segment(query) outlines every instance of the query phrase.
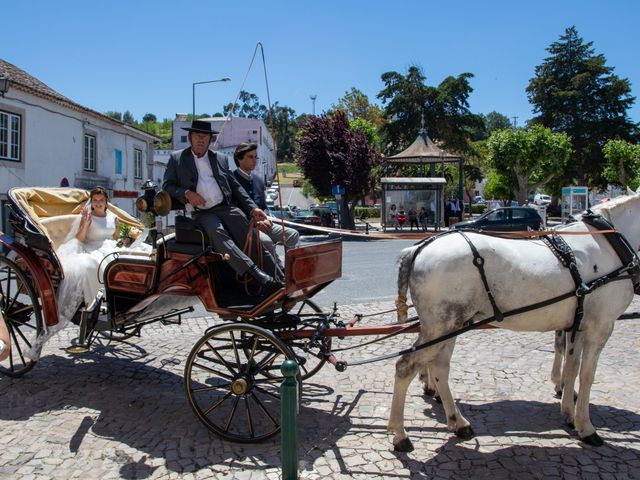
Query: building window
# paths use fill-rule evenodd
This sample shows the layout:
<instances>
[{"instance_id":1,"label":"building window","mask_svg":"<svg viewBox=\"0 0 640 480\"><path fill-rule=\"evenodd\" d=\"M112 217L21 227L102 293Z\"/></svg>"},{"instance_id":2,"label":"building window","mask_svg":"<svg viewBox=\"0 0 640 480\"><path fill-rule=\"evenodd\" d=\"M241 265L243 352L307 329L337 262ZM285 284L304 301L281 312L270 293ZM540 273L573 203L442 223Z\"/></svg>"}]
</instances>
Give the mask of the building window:
<instances>
[{"instance_id":1,"label":"building window","mask_svg":"<svg viewBox=\"0 0 640 480\"><path fill-rule=\"evenodd\" d=\"M91 135L85 134L84 137L83 162L83 169L86 171L96 172L96 137Z\"/></svg>"},{"instance_id":2,"label":"building window","mask_svg":"<svg viewBox=\"0 0 640 480\"><path fill-rule=\"evenodd\" d=\"M115 157L116 175L122 175L123 168L122 151L118 149L115 149Z\"/></svg>"},{"instance_id":3,"label":"building window","mask_svg":"<svg viewBox=\"0 0 640 480\"><path fill-rule=\"evenodd\" d=\"M140 180L143 176L142 150L138 149L134 149L134 177Z\"/></svg>"},{"instance_id":4,"label":"building window","mask_svg":"<svg viewBox=\"0 0 640 480\"><path fill-rule=\"evenodd\" d=\"M16 114L0 110L0 160L7 160L19 162L21 161L21 116Z\"/></svg>"}]
</instances>

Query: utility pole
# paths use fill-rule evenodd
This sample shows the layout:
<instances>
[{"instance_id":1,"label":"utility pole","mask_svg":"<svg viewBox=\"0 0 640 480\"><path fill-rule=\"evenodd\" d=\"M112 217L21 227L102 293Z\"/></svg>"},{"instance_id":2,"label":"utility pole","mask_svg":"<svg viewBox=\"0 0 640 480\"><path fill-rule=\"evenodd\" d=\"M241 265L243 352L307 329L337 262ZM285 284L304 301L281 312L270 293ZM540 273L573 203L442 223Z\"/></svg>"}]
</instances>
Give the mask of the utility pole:
<instances>
[{"instance_id":1,"label":"utility pole","mask_svg":"<svg viewBox=\"0 0 640 480\"><path fill-rule=\"evenodd\" d=\"M513 129L516 129L517 127L517 119L520 117L516 116L514 116L512 117L513 121Z\"/></svg>"},{"instance_id":2,"label":"utility pole","mask_svg":"<svg viewBox=\"0 0 640 480\"><path fill-rule=\"evenodd\" d=\"M317 96L316 94L313 94L309 96L312 101L312 115L316 116L315 115L315 104Z\"/></svg>"}]
</instances>

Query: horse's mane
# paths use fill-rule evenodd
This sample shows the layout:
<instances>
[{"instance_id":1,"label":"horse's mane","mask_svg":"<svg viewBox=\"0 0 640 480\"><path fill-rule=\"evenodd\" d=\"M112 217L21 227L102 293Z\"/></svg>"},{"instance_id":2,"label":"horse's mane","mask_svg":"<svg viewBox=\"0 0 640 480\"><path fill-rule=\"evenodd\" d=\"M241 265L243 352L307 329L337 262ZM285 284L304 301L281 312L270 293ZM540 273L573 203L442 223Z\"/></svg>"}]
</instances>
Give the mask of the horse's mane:
<instances>
[{"instance_id":1,"label":"horse's mane","mask_svg":"<svg viewBox=\"0 0 640 480\"><path fill-rule=\"evenodd\" d=\"M635 200L635 201L640 200L640 195L636 194L632 195L625 195L617 197L606 202L601 203L591 207L591 211L597 213L610 220L611 218L611 211L628 202ZM580 218L585 214L583 213Z\"/></svg>"}]
</instances>

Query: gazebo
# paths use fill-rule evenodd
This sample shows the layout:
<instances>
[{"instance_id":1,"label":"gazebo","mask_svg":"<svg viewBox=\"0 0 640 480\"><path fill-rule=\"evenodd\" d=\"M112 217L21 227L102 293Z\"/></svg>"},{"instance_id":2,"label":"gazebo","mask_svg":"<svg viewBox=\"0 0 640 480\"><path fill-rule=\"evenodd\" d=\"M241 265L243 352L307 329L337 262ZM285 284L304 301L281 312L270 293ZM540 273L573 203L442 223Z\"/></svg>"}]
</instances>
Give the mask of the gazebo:
<instances>
[{"instance_id":1,"label":"gazebo","mask_svg":"<svg viewBox=\"0 0 640 480\"><path fill-rule=\"evenodd\" d=\"M460 216L462 213L464 202L463 177L463 158L439 148L427 135L423 122L417 137L411 145L403 151L387 158L386 161L392 164L420 164L420 177L408 178L404 177L384 178L382 183L383 191L382 227L386 229L389 225L388 218L390 206L395 204L397 209L401 206L408 205L415 207L418 213L423 206L430 213L429 218L434 221L427 222L437 228L442 225L443 215L445 178L435 176L435 165L458 162L459 168L458 198L460 202ZM425 165L429 165L429 177L425 177Z\"/></svg>"}]
</instances>

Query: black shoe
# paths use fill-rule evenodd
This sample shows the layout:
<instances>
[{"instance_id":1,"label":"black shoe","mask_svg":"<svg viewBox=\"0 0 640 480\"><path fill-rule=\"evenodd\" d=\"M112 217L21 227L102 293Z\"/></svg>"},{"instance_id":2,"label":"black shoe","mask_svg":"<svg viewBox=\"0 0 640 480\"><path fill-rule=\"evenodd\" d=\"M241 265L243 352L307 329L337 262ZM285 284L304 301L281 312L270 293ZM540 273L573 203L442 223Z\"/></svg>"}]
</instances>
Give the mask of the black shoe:
<instances>
[{"instance_id":1,"label":"black shoe","mask_svg":"<svg viewBox=\"0 0 640 480\"><path fill-rule=\"evenodd\" d=\"M259 284L272 292L284 286L284 284L278 280L267 274L261 270L254 264L247 273L253 277Z\"/></svg>"}]
</instances>

